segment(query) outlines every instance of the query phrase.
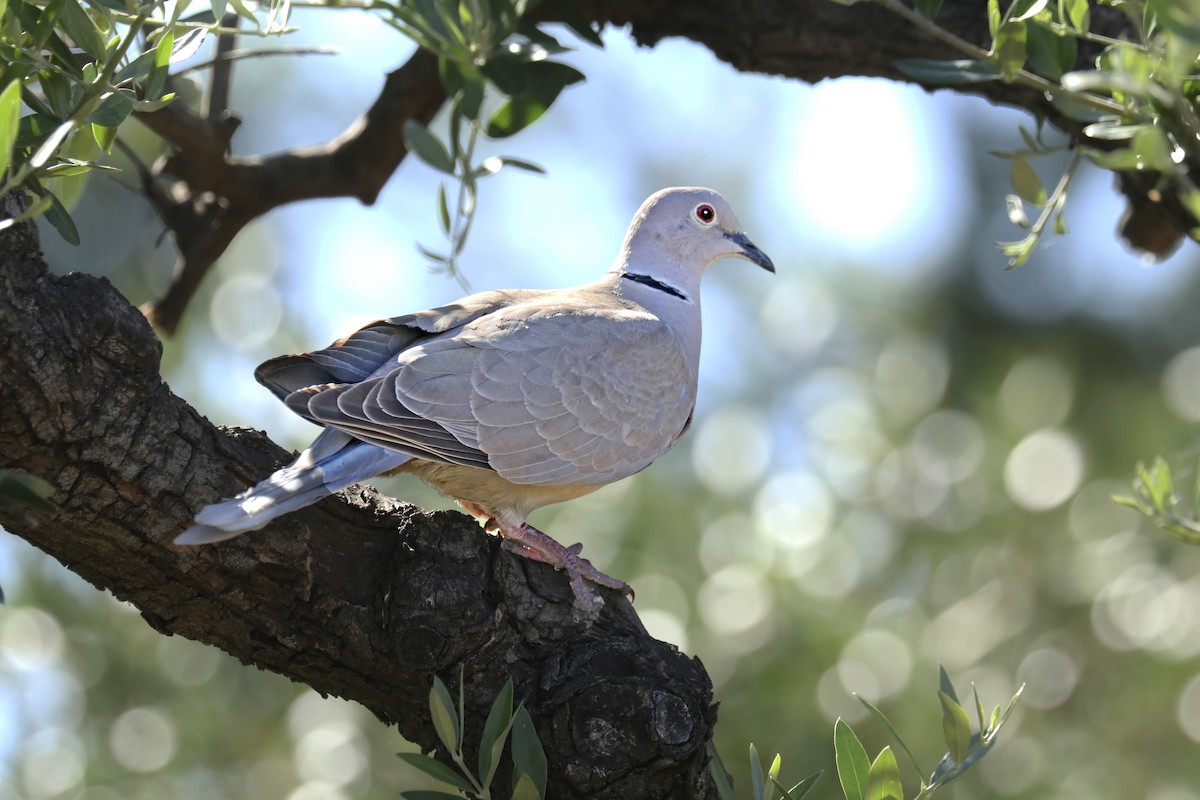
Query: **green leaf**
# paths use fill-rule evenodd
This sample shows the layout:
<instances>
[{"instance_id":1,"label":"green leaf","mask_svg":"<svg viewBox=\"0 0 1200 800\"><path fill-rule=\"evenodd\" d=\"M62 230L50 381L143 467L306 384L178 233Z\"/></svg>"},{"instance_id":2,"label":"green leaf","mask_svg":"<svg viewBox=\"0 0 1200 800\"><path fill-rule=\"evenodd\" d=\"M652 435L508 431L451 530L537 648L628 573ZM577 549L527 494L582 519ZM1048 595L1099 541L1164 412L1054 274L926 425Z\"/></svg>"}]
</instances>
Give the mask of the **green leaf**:
<instances>
[{"instance_id":1,"label":"green leaf","mask_svg":"<svg viewBox=\"0 0 1200 800\"><path fill-rule=\"evenodd\" d=\"M147 74L155 66L156 50L148 50L140 54L125 66L116 72L113 78L113 84L118 86Z\"/></svg>"},{"instance_id":2,"label":"green leaf","mask_svg":"<svg viewBox=\"0 0 1200 800\"><path fill-rule=\"evenodd\" d=\"M159 110L167 105L175 99L176 94L172 92L162 95L158 100L139 100L134 103L134 110L149 113Z\"/></svg>"},{"instance_id":3,"label":"green leaf","mask_svg":"<svg viewBox=\"0 0 1200 800\"><path fill-rule=\"evenodd\" d=\"M577 10L572 3L557 3L555 10L556 18L578 36L585 41L597 47L603 48L603 41L598 30L592 27L592 23L584 18Z\"/></svg>"},{"instance_id":4,"label":"green leaf","mask_svg":"<svg viewBox=\"0 0 1200 800\"><path fill-rule=\"evenodd\" d=\"M437 202L439 219L439 223L445 235L450 235L451 229L451 221L444 183L439 183L437 194Z\"/></svg>"},{"instance_id":5,"label":"green leaf","mask_svg":"<svg viewBox=\"0 0 1200 800\"><path fill-rule=\"evenodd\" d=\"M133 111L137 93L129 89L119 89L107 96L96 110L85 118L85 122L113 129L118 128Z\"/></svg>"},{"instance_id":6,"label":"green leaf","mask_svg":"<svg viewBox=\"0 0 1200 800\"><path fill-rule=\"evenodd\" d=\"M478 775L485 787L489 786L499 762L508 731L512 723L513 682L510 678L501 689L493 703L486 720L479 748Z\"/></svg>"},{"instance_id":7,"label":"green leaf","mask_svg":"<svg viewBox=\"0 0 1200 800\"><path fill-rule=\"evenodd\" d=\"M709 771L721 800L736 800L734 792L715 746L711 741L707 744L707 752L709 756Z\"/></svg>"},{"instance_id":8,"label":"green leaf","mask_svg":"<svg viewBox=\"0 0 1200 800\"><path fill-rule=\"evenodd\" d=\"M436 263L446 265L450 264L451 258L418 244L417 249L426 259Z\"/></svg>"},{"instance_id":9,"label":"green leaf","mask_svg":"<svg viewBox=\"0 0 1200 800\"><path fill-rule=\"evenodd\" d=\"M1146 126L1135 134L1130 144L1130 148L1136 154L1138 169L1147 169L1166 173L1171 171L1175 165L1172 159L1172 146L1165 133L1159 126Z\"/></svg>"},{"instance_id":10,"label":"green leaf","mask_svg":"<svg viewBox=\"0 0 1200 800\"><path fill-rule=\"evenodd\" d=\"M66 242L74 246L79 246L80 240L78 230L72 218L65 207L53 193L46 193L50 200L50 206L45 212L45 218L55 229Z\"/></svg>"},{"instance_id":11,"label":"green leaf","mask_svg":"<svg viewBox=\"0 0 1200 800\"><path fill-rule=\"evenodd\" d=\"M460 755L461 734L455 709L448 690L439 677L435 675L429 698L430 712L432 721L439 738L443 744L452 755Z\"/></svg>"},{"instance_id":12,"label":"green leaf","mask_svg":"<svg viewBox=\"0 0 1200 800\"><path fill-rule=\"evenodd\" d=\"M209 32L208 28L200 27L183 31L175 37L169 59L169 64L176 64L193 56L200 48Z\"/></svg>"},{"instance_id":13,"label":"green leaf","mask_svg":"<svg viewBox=\"0 0 1200 800\"><path fill-rule=\"evenodd\" d=\"M1059 0L1060 18L1068 22L1079 34L1085 34L1089 31L1090 19L1090 3L1086 0Z\"/></svg>"},{"instance_id":14,"label":"green leaf","mask_svg":"<svg viewBox=\"0 0 1200 800\"><path fill-rule=\"evenodd\" d=\"M1010 700L1003 713L995 724L989 727L989 737L994 737L999 730L1008 719L1014 710L1025 688L1025 684L1022 684Z\"/></svg>"},{"instance_id":15,"label":"green leaf","mask_svg":"<svg viewBox=\"0 0 1200 800\"><path fill-rule=\"evenodd\" d=\"M543 115L565 87L585 79L581 72L569 66L558 62L543 61L527 64L525 85L505 102L494 114L488 123L487 134L493 138L503 138L514 134L531 124Z\"/></svg>"},{"instance_id":16,"label":"green leaf","mask_svg":"<svg viewBox=\"0 0 1200 800\"><path fill-rule=\"evenodd\" d=\"M107 171L120 171L115 167L91 161L84 161L76 159L64 159L44 169L44 176L57 178L74 177L85 174L96 169Z\"/></svg>"},{"instance_id":17,"label":"green leaf","mask_svg":"<svg viewBox=\"0 0 1200 800\"><path fill-rule=\"evenodd\" d=\"M429 756L418 753L397 753L398 758L436 780L464 791L469 791L473 788L469 782L450 767Z\"/></svg>"},{"instance_id":18,"label":"green leaf","mask_svg":"<svg viewBox=\"0 0 1200 800\"><path fill-rule=\"evenodd\" d=\"M1091 161L1102 168L1115 171L1137 170L1139 161L1137 155L1132 149L1127 147L1116 150L1108 151L1101 151L1089 148L1084 151L1084 155Z\"/></svg>"},{"instance_id":19,"label":"green leaf","mask_svg":"<svg viewBox=\"0 0 1200 800\"><path fill-rule=\"evenodd\" d=\"M801 781L789 789L785 789L783 785L772 779L775 787L779 789L783 796L783 800L802 800L814 787L823 773L817 772Z\"/></svg>"},{"instance_id":20,"label":"green leaf","mask_svg":"<svg viewBox=\"0 0 1200 800\"><path fill-rule=\"evenodd\" d=\"M1046 190L1036 172L1026 159L1014 159L1011 170L1011 182L1018 195L1027 202L1040 207L1045 205L1047 198Z\"/></svg>"},{"instance_id":21,"label":"green leaf","mask_svg":"<svg viewBox=\"0 0 1200 800\"><path fill-rule=\"evenodd\" d=\"M115 142L117 135L117 129L92 123L91 126L93 137L100 149L107 153L111 153L112 147Z\"/></svg>"},{"instance_id":22,"label":"green leaf","mask_svg":"<svg viewBox=\"0 0 1200 800\"><path fill-rule=\"evenodd\" d=\"M1077 39L1067 36L1061 36L1037 23L1029 27L1027 34L1028 60L1033 71L1052 80L1058 80L1061 76L1075 67L1078 51Z\"/></svg>"},{"instance_id":23,"label":"green leaf","mask_svg":"<svg viewBox=\"0 0 1200 800\"><path fill-rule=\"evenodd\" d=\"M403 135L407 148L432 167L446 174L453 175L455 165L445 145L423 125L415 120L410 119L403 125Z\"/></svg>"},{"instance_id":24,"label":"green leaf","mask_svg":"<svg viewBox=\"0 0 1200 800\"><path fill-rule=\"evenodd\" d=\"M144 91L144 100L152 101L159 99L162 95L168 73L174 44L174 32L169 29L164 31L154 49L154 57Z\"/></svg>"},{"instance_id":25,"label":"green leaf","mask_svg":"<svg viewBox=\"0 0 1200 800\"><path fill-rule=\"evenodd\" d=\"M506 156L501 156L499 160L503 166L519 169L539 174L546 174L546 170L538 164L520 159Z\"/></svg>"},{"instance_id":26,"label":"green leaf","mask_svg":"<svg viewBox=\"0 0 1200 800\"><path fill-rule=\"evenodd\" d=\"M36 75L52 114L59 119L67 119L75 110L72 94L73 85L66 76L56 72L43 71Z\"/></svg>"},{"instance_id":27,"label":"green leaf","mask_svg":"<svg viewBox=\"0 0 1200 800\"><path fill-rule=\"evenodd\" d=\"M916 58L896 60L896 66L901 72L917 81L938 85L957 85L989 81L998 79L1002 76L999 71L989 63L984 61L965 59L948 61Z\"/></svg>"},{"instance_id":28,"label":"green leaf","mask_svg":"<svg viewBox=\"0 0 1200 800\"><path fill-rule=\"evenodd\" d=\"M872 763L869 771L865 794L865 800L903 800L903 791L897 762L890 747L885 747Z\"/></svg>"},{"instance_id":29,"label":"green leaf","mask_svg":"<svg viewBox=\"0 0 1200 800\"><path fill-rule=\"evenodd\" d=\"M993 62L1004 78L1010 79L1024 67L1027 57L1027 24L1020 20L1010 20L1002 23L994 39L991 55Z\"/></svg>"},{"instance_id":30,"label":"green leaf","mask_svg":"<svg viewBox=\"0 0 1200 800\"><path fill-rule=\"evenodd\" d=\"M1136 133L1144 128L1147 124L1127 124L1116 118L1108 118L1086 126L1083 130L1084 134L1090 138L1111 141L1132 139Z\"/></svg>"},{"instance_id":31,"label":"green leaf","mask_svg":"<svg viewBox=\"0 0 1200 800\"><path fill-rule=\"evenodd\" d=\"M106 45L105 37L101 35L96 22L90 17L77 0L66 0L62 4L62 9L58 23L70 38L92 58L98 60L104 56Z\"/></svg>"},{"instance_id":32,"label":"green leaf","mask_svg":"<svg viewBox=\"0 0 1200 800\"><path fill-rule=\"evenodd\" d=\"M965 711L959 703L944 691L938 691L938 697L943 709L942 724L944 738L951 756L956 764L962 764L970 747L971 732L969 719Z\"/></svg>"},{"instance_id":33,"label":"green leaf","mask_svg":"<svg viewBox=\"0 0 1200 800\"><path fill-rule=\"evenodd\" d=\"M764 800L764 788L765 778L761 761L755 746L752 742L749 747L749 755L751 782L751 789L754 800Z\"/></svg>"},{"instance_id":34,"label":"green leaf","mask_svg":"<svg viewBox=\"0 0 1200 800\"><path fill-rule=\"evenodd\" d=\"M254 15L242 0L228 0L228 4L233 6L233 7L238 14L251 22L257 27L259 25L258 21Z\"/></svg>"},{"instance_id":35,"label":"green leaf","mask_svg":"<svg viewBox=\"0 0 1200 800\"><path fill-rule=\"evenodd\" d=\"M529 777L540 795L544 797L548 775L548 766L545 753L528 711L523 706L516 711L511 734L511 751L514 767L514 774L524 775Z\"/></svg>"},{"instance_id":36,"label":"green leaf","mask_svg":"<svg viewBox=\"0 0 1200 800\"><path fill-rule=\"evenodd\" d=\"M1197 10L1195 2L1180 2L1180 0L1146 0L1146 7L1155 17L1160 26L1187 42L1200 43L1200 26L1197 26Z\"/></svg>"},{"instance_id":37,"label":"green leaf","mask_svg":"<svg viewBox=\"0 0 1200 800\"><path fill-rule=\"evenodd\" d=\"M777 753L768 770L767 775L768 781L765 794L766 800L774 800L778 776L781 769L781 755Z\"/></svg>"},{"instance_id":38,"label":"green leaf","mask_svg":"<svg viewBox=\"0 0 1200 800\"><path fill-rule=\"evenodd\" d=\"M1009 13L1010 20L1017 21L1023 21L1031 19L1048 6L1048 0L1033 0L1024 10L1019 10L1023 3L1018 0L1011 5Z\"/></svg>"},{"instance_id":39,"label":"green leaf","mask_svg":"<svg viewBox=\"0 0 1200 800\"><path fill-rule=\"evenodd\" d=\"M943 0L914 0L914 6L917 13L929 20L934 20L942 7Z\"/></svg>"},{"instance_id":40,"label":"green leaf","mask_svg":"<svg viewBox=\"0 0 1200 800\"><path fill-rule=\"evenodd\" d=\"M952 682L943 666L939 663L939 690L943 692L956 703L960 702Z\"/></svg>"},{"instance_id":41,"label":"green leaf","mask_svg":"<svg viewBox=\"0 0 1200 800\"><path fill-rule=\"evenodd\" d=\"M0 470L0 509L13 510L26 507L45 513L52 513L58 510L58 506L49 499L57 489L52 484L36 476L24 473L15 473L8 470Z\"/></svg>"},{"instance_id":42,"label":"green leaf","mask_svg":"<svg viewBox=\"0 0 1200 800\"><path fill-rule=\"evenodd\" d=\"M849 725L840 718L835 722L834 736L835 762L840 781L846 800L865 800L865 792L870 766L865 749Z\"/></svg>"},{"instance_id":43,"label":"green leaf","mask_svg":"<svg viewBox=\"0 0 1200 800\"><path fill-rule=\"evenodd\" d=\"M1022 265L1029 259L1038 241L1038 236L1032 233L1021 240L1009 242L996 242L997 247L1010 259L1005 269L1013 269Z\"/></svg>"},{"instance_id":44,"label":"green leaf","mask_svg":"<svg viewBox=\"0 0 1200 800\"><path fill-rule=\"evenodd\" d=\"M3 182L9 166L13 148L20 130L21 81L11 81L0 94L0 182Z\"/></svg>"},{"instance_id":45,"label":"green leaf","mask_svg":"<svg viewBox=\"0 0 1200 800\"><path fill-rule=\"evenodd\" d=\"M920 767L911 750L896 730L888 718L874 705L860 696L856 695L859 700L883 727L888 733L904 751L918 773L924 774L924 770Z\"/></svg>"},{"instance_id":46,"label":"green leaf","mask_svg":"<svg viewBox=\"0 0 1200 800\"><path fill-rule=\"evenodd\" d=\"M986 7L988 21L989 33L990 38L994 41L1000 24L1001 17L998 0L987 0Z\"/></svg>"},{"instance_id":47,"label":"green leaf","mask_svg":"<svg viewBox=\"0 0 1200 800\"><path fill-rule=\"evenodd\" d=\"M463 800L462 794L455 794L434 790L411 790L400 793L400 797L406 800Z\"/></svg>"},{"instance_id":48,"label":"green leaf","mask_svg":"<svg viewBox=\"0 0 1200 800\"><path fill-rule=\"evenodd\" d=\"M531 778L526 774L521 774L518 778L511 796L512 800L542 800L543 795L538 789Z\"/></svg>"}]
</instances>

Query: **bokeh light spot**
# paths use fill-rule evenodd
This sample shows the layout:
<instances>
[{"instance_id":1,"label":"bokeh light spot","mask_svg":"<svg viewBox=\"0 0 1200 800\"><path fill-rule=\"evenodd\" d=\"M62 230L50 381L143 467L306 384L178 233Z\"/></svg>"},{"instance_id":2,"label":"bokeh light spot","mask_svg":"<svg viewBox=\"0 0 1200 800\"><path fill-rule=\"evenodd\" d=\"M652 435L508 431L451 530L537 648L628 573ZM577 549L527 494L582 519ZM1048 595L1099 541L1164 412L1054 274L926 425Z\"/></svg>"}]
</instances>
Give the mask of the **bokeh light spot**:
<instances>
[{"instance_id":1,"label":"bokeh light spot","mask_svg":"<svg viewBox=\"0 0 1200 800\"><path fill-rule=\"evenodd\" d=\"M326 723L304 734L296 744L294 750L294 760L298 776L309 782L321 782L344 788L364 776L369 765L362 736L357 726L345 721Z\"/></svg>"},{"instance_id":2,"label":"bokeh light spot","mask_svg":"<svg viewBox=\"0 0 1200 800\"><path fill-rule=\"evenodd\" d=\"M13 608L0 615L0 655L12 666L19 670L40 671L49 669L61 661L64 645L63 631L55 618L36 608Z\"/></svg>"},{"instance_id":3,"label":"bokeh light spot","mask_svg":"<svg viewBox=\"0 0 1200 800\"><path fill-rule=\"evenodd\" d=\"M808 356L818 350L832 335L838 319L838 308L836 299L829 289L814 280L792 278L777 282L767 296L760 315L762 332L778 352L796 358Z\"/></svg>"},{"instance_id":4,"label":"bokeh light spot","mask_svg":"<svg viewBox=\"0 0 1200 800\"><path fill-rule=\"evenodd\" d=\"M763 573L747 565L731 565L711 575L700 588L697 598L700 616L706 625L716 634L738 634L753 628L765 619L771 608L771 598L767 590Z\"/></svg>"},{"instance_id":5,"label":"bokeh light spot","mask_svg":"<svg viewBox=\"0 0 1200 800\"><path fill-rule=\"evenodd\" d=\"M914 432L909 448L911 460L925 477L942 484L959 482L974 474L983 459L984 451L984 439L982 430L974 418L963 412L955 410L944 410L932 413L921 421Z\"/></svg>"},{"instance_id":6,"label":"bokeh light spot","mask_svg":"<svg viewBox=\"0 0 1200 800\"><path fill-rule=\"evenodd\" d=\"M158 641L156 651L158 663L167 677L180 686L191 687L202 685L211 679L216 673L221 661L221 654L214 648L177 636L162 638Z\"/></svg>"},{"instance_id":7,"label":"bokeh light spot","mask_svg":"<svg viewBox=\"0 0 1200 800\"><path fill-rule=\"evenodd\" d=\"M1018 506L1031 511L1048 511L1067 501L1078 488L1084 476L1085 460L1080 446L1073 438L1058 430L1044 429L1033 433L1021 440L1009 455L1004 467L1004 482L1008 495Z\"/></svg>"},{"instance_id":8,"label":"bokeh light spot","mask_svg":"<svg viewBox=\"0 0 1200 800\"><path fill-rule=\"evenodd\" d=\"M36 732L26 744L21 764L21 774L27 797L31 800L61 796L78 786L84 780L86 757L83 745L76 734L59 728L49 727Z\"/></svg>"},{"instance_id":9,"label":"bokeh light spot","mask_svg":"<svg viewBox=\"0 0 1200 800\"><path fill-rule=\"evenodd\" d=\"M265 344L275 333L282 319L282 302L279 294L269 278L258 274L249 273L235 275L225 280L214 293L210 307L210 323L217 336L227 345L236 350L251 350Z\"/></svg>"},{"instance_id":10,"label":"bokeh light spot","mask_svg":"<svg viewBox=\"0 0 1200 800\"><path fill-rule=\"evenodd\" d=\"M1022 662L1017 671L1017 681L1026 685L1022 701L1037 709L1049 709L1060 705L1068 699L1074 690L1079 678L1079 669L1074 660L1064 651L1056 647L1046 646L1033 651Z\"/></svg>"},{"instance_id":11,"label":"bokeh light spot","mask_svg":"<svg viewBox=\"0 0 1200 800\"><path fill-rule=\"evenodd\" d=\"M912 334L903 333L889 338L877 360L874 369L874 380L879 404L894 422L905 424L922 417L934 408L944 393L949 377L948 357L943 347L933 340Z\"/></svg>"},{"instance_id":12,"label":"bokeh light spot","mask_svg":"<svg viewBox=\"0 0 1200 800\"><path fill-rule=\"evenodd\" d=\"M819 478L807 472L789 472L771 477L757 494L753 503L754 527L759 540L788 550L812 547L820 543L828 531L834 514L834 504L830 492Z\"/></svg>"},{"instance_id":13,"label":"bokeh light spot","mask_svg":"<svg viewBox=\"0 0 1200 800\"><path fill-rule=\"evenodd\" d=\"M1001 736L994 752L980 762L982 775L989 788L1001 795L1023 795L1031 791L1042 778L1045 771L1047 747L1032 737L1016 735L1010 737ZM1028 696L1028 688L1022 698Z\"/></svg>"},{"instance_id":14,"label":"bokeh light spot","mask_svg":"<svg viewBox=\"0 0 1200 800\"><path fill-rule=\"evenodd\" d=\"M1184 420L1192 422L1200 421L1200 347L1193 347L1178 354L1169 362L1163 373L1162 386L1165 399L1172 412Z\"/></svg>"},{"instance_id":15,"label":"bokeh light spot","mask_svg":"<svg viewBox=\"0 0 1200 800\"><path fill-rule=\"evenodd\" d=\"M910 680L913 664L912 652L907 643L898 636L888 631L867 629L859 633L843 647L838 667L839 675L847 690L860 694L874 702L880 701L896 694L905 688Z\"/></svg>"},{"instance_id":16,"label":"bokeh light spot","mask_svg":"<svg viewBox=\"0 0 1200 800\"><path fill-rule=\"evenodd\" d=\"M177 746L177 730L174 722L161 710L151 707L139 707L124 712L112 724L109 734L109 746L115 760L123 767L133 772L147 773L162 769L175 757Z\"/></svg>"},{"instance_id":17,"label":"bokeh light spot","mask_svg":"<svg viewBox=\"0 0 1200 800\"><path fill-rule=\"evenodd\" d=\"M1111 649L1124 651L1144 649L1186 658L1200 652L1200 624L1196 610L1200 605L1200 586L1195 582L1181 583L1166 569L1153 563L1139 563L1128 568L1098 593L1092 606L1092 626L1098 638Z\"/></svg>"},{"instance_id":18,"label":"bokeh light spot","mask_svg":"<svg viewBox=\"0 0 1200 800\"><path fill-rule=\"evenodd\" d=\"M1196 742L1200 742L1200 672L1185 685L1179 695L1176 707L1177 720L1180 727L1185 734Z\"/></svg>"},{"instance_id":19,"label":"bokeh light spot","mask_svg":"<svg viewBox=\"0 0 1200 800\"><path fill-rule=\"evenodd\" d=\"M1015 432L1024 433L1041 428L1050 428L1060 424L1065 420L1072 406L1074 394L1074 381L1059 361L1049 356L1037 355L1021 359L1010 369L998 392L998 406L1004 420Z\"/></svg>"},{"instance_id":20,"label":"bokeh light spot","mask_svg":"<svg viewBox=\"0 0 1200 800\"><path fill-rule=\"evenodd\" d=\"M693 451L694 464L698 477L709 488L720 493L732 495L739 494L756 482L765 471L769 461L771 446L771 432L767 421L762 414L746 407L726 407L715 412L704 421L694 440Z\"/></svg>"}]
</instances>

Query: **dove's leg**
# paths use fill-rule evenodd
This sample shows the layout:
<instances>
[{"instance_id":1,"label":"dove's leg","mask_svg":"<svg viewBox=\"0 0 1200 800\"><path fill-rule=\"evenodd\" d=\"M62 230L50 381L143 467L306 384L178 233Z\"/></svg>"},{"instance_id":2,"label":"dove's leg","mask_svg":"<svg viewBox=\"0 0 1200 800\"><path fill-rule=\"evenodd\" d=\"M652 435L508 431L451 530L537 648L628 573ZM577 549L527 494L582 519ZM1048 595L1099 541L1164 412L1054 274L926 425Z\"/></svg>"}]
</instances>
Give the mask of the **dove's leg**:
<instances>
[{"instance_id":1,"label":"dove's leg","mask_svg":"<svg viewBox=\"0 0 1200 800\"><path fill-rule=\"evenodd\" d=\"M566 572L578 605L586 609L594 608L595 602L583 584L584 580L603 586L619 590L633 599L634 591L631 586L598 570L587 560L579 556L583 545L578 543L568 547L514 515L501 520L504 514L496 515L479 505L459 498L457 502L470 514L480 520L486 532L501 536L505 548L522 556Z\"/></svg>"},{"instance_id":2,"label":"dove's leg","mask_svg":"<svg viewBox=\"0 0 1200 800\"><path fill-rule=\"evenodd\" d=\"M527 523L510 530L500 530L507 548L528 558L548 564L567 573L573 593L581 606L590 607L594 602L583 583L584 580L602 586L619 590L632 598L635 592L629 585L598 570L588 561L579 555L583 545L577 544L567 547Z\"/></svg>"}]
</instances>

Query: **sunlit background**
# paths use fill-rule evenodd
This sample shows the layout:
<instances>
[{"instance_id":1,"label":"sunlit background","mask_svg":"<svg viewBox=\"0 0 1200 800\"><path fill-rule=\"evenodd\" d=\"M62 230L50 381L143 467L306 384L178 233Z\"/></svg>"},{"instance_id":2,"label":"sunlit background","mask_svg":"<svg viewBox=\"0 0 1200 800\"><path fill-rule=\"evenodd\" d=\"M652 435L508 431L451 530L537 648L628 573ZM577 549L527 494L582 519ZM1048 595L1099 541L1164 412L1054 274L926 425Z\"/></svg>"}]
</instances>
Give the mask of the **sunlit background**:
<instances>
[{"instance_id":1,"label":"sunlit background","mask_svg":"<svg viewBox=\"0 0 1200 800\"><path fill-rule=\"evenodd\" d=\"M486 182L463 269L473 288L565 286L589 280L609 266L630 216L645 196L666 185L709 185L725 193L751 236L777 263L776 277L735 261L710 271L704 294L706 335L696 427L680 446L637 477L534 517L540 528L585 545L584 555L637 587L637 610L651 631L704 661L721 704L717 746L744 787L746 747L784 755L785 779L827 770L818 797L835 797L830 730L837 716L851 720L873 753L890 741L852 694L880 705L909 741L927 774L944 751L935 689L940 662L964 691L974 682L989 708L1026 683L1025 696L1000 745L959 784L962 797L1200 800L1200 552L1174 542L1114 504L1138 460L1164 454L1193 481L1200 405L1196 250L1150 266L1122 248L1113 232L1122 207L1106 173L1083 171L1066 210L1070 234L1042 246L1028 265L1008 273L993 241L1020 237L1003 214L1009 163L986 153L1020 146L1016 127L1033 120L979 101L876 81L843 80L814 85L738 73L686 41L639 50L623 30L608 30L603 51L585 46L567 57L589 80L567 91L544 120L493 151L540 162L549 177L506 172ZM0 798L86 799L255 797L291 800L389 798L423 783L392 755L410 746L361 708L238 664L215 649L155 633L133 612L10 535L0 535L0 580L10 604L0 609ZM414 245L441 246L433 203L437 173L409 158L372 209L346 199L282 208L243 233L204 285L163 359L169 385L216 423L261 427L286 446L301 448L314 433L253 381L253 366L276 353L321 347L365 322L450 301L463 293L449 277L431 273ZM304 30L286 44L342 44L344 55L256 60L236 67L233 105L245 121L233 143L241 154L327 140L363 111L411 46L368 14L316 12L297 18ZM84 244L77 250L43 234L54 269L107 275L136 304L162 293L173 257L149 208L114 180L94 180L77 212ZM447 503L417 483L396 482L384 490L433 508ZM1038 163L1047 184L1057 180L1064 161Z\"/></svg>"}]
</instances>

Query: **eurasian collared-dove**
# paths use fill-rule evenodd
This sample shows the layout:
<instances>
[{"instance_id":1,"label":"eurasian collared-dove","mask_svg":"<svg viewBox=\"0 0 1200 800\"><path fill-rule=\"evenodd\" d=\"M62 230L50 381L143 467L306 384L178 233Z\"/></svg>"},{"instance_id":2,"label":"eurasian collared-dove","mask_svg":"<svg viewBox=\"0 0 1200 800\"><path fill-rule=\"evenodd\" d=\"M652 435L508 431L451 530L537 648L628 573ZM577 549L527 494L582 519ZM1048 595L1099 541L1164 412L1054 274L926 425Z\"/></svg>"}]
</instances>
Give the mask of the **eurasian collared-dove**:
<instances>
[{"instance_id":1,"label":"eurasian collared-dove","mask_svg":"<svg viewBox=\"0 0 1200 800\"><path fill-rule=\"evenodd\" d=\"M195 525L175 539L176 544L196 545L235 537L350 485L384 473L411 472L455 500L518 553L565 570L580 606L594 605L583 579L630 593L629 585L601 573L579 555L580 546L566 547L526 523L527 514L544 505L575 498L640 471L671 447L689 426L695 401L701 340L700 281L708 266L725 257L741 257L773 272L772 261L747 238L727 202L714 190L672 187L650 196L635 214L613 267L598 280L572 289L488 291L442 307L376 322L320 351L271 359L257 368L255 377L296 413L326 428L294 462L234 498L205 507L195 516Z\"/></svg>"}]
</instances>

